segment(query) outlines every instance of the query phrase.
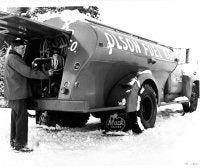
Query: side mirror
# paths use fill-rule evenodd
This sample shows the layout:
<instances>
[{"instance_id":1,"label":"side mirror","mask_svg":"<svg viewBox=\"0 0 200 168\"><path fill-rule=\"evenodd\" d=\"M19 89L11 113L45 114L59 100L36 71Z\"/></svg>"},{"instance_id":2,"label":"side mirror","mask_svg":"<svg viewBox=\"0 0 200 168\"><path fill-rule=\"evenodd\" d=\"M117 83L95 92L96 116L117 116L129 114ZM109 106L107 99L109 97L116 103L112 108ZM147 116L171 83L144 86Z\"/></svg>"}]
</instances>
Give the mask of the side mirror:
<instances>
[{"instance_id":1,"label":"side mirror","mask_svg":"<svg viewBox=\"0 0 200 168\"><path fill-rule=\"evenodd\" d=\"M186 59L185 63L189 63L189 57L190 49L188 47L186 50Z\"/></svg>"}]
</instances>

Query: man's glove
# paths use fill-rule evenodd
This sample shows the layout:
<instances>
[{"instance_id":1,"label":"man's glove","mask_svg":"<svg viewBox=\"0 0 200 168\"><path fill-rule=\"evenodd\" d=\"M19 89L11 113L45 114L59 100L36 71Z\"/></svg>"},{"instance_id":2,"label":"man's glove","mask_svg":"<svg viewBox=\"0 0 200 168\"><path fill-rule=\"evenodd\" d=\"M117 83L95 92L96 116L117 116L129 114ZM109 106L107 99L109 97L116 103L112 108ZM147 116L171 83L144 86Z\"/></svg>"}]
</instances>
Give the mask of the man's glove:
<instances>
[{"instance_id":1,"label":"man's glove","mask_svg":"<svg viewBox=\"0 0 200 168\"><path fill-rule=\"evenodd\" d=\"M43 73L47 75L48 76L52 76L54 71L53 69L46 70L43 66Z\"/></svg>"},{"instance_id":2,"label":"man's glove","mask_svg":"<svg viewBox=\"0 0 200 168\"><path fill-rule=\"evenodd\" d=\"M49 77L50 75L51 77L54 73L54 70L52 69L48 70Z\"/></svg>"}]
</instances>

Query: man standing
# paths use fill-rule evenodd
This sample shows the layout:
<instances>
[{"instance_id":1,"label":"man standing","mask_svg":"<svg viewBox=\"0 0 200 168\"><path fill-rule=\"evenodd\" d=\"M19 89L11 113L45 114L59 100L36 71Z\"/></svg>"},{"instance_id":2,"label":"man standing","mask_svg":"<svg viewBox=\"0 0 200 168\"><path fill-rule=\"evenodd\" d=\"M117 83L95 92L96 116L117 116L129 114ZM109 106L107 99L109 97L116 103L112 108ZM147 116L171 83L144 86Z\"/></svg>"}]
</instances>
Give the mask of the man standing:
<instances>
[{"instance_id":1,"label":"man standing","mask_svg":"<svg viewBox=\"0 0 200 168\"><path fill-rule=\"evenodd\" d=\"M31 92L30 87L27 80L28 78L39 79L48 79L52 74L52 72L48 72L44 70L42 71L44 72L32 70L29 66L28 67L23 59L26 47L26 42L20 39L19 39L17 40L13 40L11 43L11 49L8 54L6 58L5 65L5 72L4 76L5 84L5 98L9 101L9 105L12 109L11 114L11 122L10 143L11 147L15 149L13 150L24 152L29 152L33 150L29 148L25 145L27 145L28 137L28 123L27 102L27 98L31 97Z\"/></svg>"}]
</instances>

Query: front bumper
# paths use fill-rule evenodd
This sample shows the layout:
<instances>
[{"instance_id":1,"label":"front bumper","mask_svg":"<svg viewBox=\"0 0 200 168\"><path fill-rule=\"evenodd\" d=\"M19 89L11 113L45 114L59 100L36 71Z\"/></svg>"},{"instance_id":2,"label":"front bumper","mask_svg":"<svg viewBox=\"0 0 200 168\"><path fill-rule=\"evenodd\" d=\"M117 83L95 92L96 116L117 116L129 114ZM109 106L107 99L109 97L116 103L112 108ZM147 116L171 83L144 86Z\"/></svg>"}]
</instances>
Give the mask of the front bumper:
<instances>
[{"instance_id":1,"label":"front bumper","mask_svg":"<svg viewBox=\"0 0 200 168\"><path fill-rule=\"evenodd\" d=\"M48 99L42 98L40 99L32 99L28 100L28 107L26 107L30 110L44 110L55 111L72 112L77 112L88 113L89 111L88 103L85 101L70 101L59 99Z\"/></svg>"}]
</instances>

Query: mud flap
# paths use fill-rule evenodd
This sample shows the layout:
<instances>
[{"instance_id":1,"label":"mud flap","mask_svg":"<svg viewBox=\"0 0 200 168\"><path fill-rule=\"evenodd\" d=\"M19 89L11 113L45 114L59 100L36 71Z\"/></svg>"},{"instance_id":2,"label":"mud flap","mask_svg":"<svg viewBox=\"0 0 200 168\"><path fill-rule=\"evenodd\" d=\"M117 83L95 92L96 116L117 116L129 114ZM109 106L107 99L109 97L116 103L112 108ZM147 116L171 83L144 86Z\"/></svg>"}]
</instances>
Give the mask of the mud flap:
<instances>
[{"instance_id":1,"label":"mud flap","mask_svg":"<svg viewBox=\"0 0 200 168\"><path fill-rule=\"evenodd\" d=\"M130 130L135 134L139 134L143 132L143 131L137 121L137 112L131 113L117 113L108 115L101 118L101 122L102 130L103 130L105 134L110 135L123 135Z\"/></svg>"},{"instance_id":2,"label":"mud flap","mask_svg":"<svg viewBox=\"0 0 200 168\"><path fill-rule=\"evenodd\" d=\"M138 95L140 87L140 86L137 81L135 81L132 87L131 92L128 97L127 100L127 112L134 112L139 110L139 99Z\"/></svg>"},{"instance_id":3,"label":"mud flap","mask_svg":"<svg viewBox=\"0 0 200 168\"><path fill-rule=\"evenodd\" d=\"M102 130L106 131L104 132L108 132L110 131L115 132L120 131L125 132L129 130L130 130L131 126L130 128L130 119L127 113L115 113L108 115L108 114L102 117L101 120L101 124Z\"/></svg>"}]
</instances>

